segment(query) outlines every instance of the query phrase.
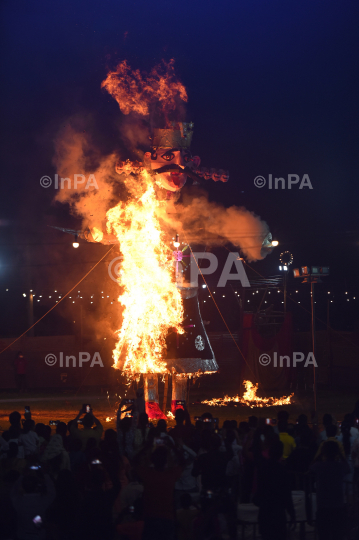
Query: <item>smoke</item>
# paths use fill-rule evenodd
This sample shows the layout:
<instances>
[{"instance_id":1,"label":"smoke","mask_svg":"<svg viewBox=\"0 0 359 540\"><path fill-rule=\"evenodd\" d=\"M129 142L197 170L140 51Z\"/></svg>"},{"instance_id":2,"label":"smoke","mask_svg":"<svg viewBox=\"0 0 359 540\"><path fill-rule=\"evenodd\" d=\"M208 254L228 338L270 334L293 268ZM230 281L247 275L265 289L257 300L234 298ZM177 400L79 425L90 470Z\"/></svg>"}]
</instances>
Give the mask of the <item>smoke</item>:
<instances>
[{"instance_id":1,"label":"smoke","mask_svg":"<svg viewBox=\"0 0 359 540\"><path fill-rule=\"evenodd\" d=\"M266 254L262 250L262 244L269 232L268 224L254 213L247 210L243 207L234 206L227 208L214 202L210 202L206 192L200 191L195 197L185 194L183 198L183 203L159 208L159 217L165 225L168 234L179 233L184 241L203 243L212 246L218 246L229 243L240 248L249 262L263 259Z\"/></svg>"},{"instance_id":2,"label":"smoke","mask_svg":"<svg viewBox=\"0 0 359 540\"><path fill-rule=\"evenodd\" d=\"M60 131L55 141L55 153L53 161L59 178L59 187L55 200L62 203L67 203L70 207L71 213L83 219L83 227L102 229L106 218L106 211L115 204L121 185L118 181L118 176L115 171L115 166L118 156L114 154L103 156L92 142L90 136L85 132L80 132L70 123Z\"/></svg>"},{"instance_id":3,"label":"smoke","mask_svg":"<svg viewBox=\"0 0 359 540\"><path fill-rule=\"evenodd\" d=\"M120 136L127 150L135 155L137 160L138 159L142 160L143 156L143 152L141 148L146 152L150 143L150 130L148 124L137 117L131 114L122 118L119 127Z\"/></svg>"}]
</instances>

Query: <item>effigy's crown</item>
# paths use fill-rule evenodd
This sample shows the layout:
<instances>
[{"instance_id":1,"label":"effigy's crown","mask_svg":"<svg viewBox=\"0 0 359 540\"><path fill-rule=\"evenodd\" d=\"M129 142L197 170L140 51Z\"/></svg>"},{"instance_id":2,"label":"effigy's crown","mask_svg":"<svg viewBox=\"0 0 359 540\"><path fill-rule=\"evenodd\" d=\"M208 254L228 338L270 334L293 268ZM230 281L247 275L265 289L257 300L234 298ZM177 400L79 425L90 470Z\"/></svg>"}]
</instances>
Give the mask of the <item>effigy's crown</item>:
<instances>
[{"instance_id":1,"label":"effigy's crown","mask_svg":"<svg viewBox=\"0 0 359 540\"><path fill-rule=\"evenodd\" d=\"M183 122L179 123L172 122L172 128L162 129L154 128L153 132L153 136L151 146L158 148L189 148L192 140L194 124L192 122L188 123Z\"/></svg>"}]
</instances>

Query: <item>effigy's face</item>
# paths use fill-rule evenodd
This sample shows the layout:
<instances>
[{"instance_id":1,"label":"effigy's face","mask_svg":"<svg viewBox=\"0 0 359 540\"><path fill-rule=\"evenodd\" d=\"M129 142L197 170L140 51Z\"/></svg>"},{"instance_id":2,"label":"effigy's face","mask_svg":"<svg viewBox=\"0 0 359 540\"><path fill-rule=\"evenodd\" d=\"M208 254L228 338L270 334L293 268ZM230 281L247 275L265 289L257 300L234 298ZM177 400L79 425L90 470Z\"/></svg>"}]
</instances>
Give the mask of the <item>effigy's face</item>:
<instances>
[{"instance_id":1,"label":"effigy's face","mask_svg":"<svg viewBox=\"0 0 359 540\"><path fill-rule=\"evenodd\" d=\"M159 148L145 154L146 158L150 159L151 167L154 170L162 167L166 165L179 165L181 168L198 166L200 162L200 158L198 156L192 157L189 151L185 149L165 148ZM184 185L187 179L187 175L177 170L159 174L157 177L162 187L172 192L179 191Z\"/></svg>"}]
</instances>

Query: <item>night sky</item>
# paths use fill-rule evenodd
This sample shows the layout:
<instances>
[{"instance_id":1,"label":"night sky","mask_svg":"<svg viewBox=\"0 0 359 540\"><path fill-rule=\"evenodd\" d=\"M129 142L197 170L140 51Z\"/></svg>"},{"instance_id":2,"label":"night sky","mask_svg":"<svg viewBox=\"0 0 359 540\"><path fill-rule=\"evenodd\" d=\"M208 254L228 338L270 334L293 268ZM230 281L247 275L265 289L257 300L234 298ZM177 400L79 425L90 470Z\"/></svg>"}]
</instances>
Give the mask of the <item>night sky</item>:
<instances>
[{"instance_id":1,"label":"night sky","mask_svg":"<svg viewBox=\"0 0 359 540\"><path fill-rule=\"evenodd\" d=\"M105 156L120 146L118 126L122 116L117 104L100 86L108 71L124 58L134 68L148 71L162 60L175 59L176 72L188 91L188 119L195 123L192 151L202 157L203 166L229 169L231 178L227 184L210 182L206 184L211 199L228 206L235 204L253 211L266 221L281 246L263 261L251 265L261 276L277 275L280 251L289 250L295 259L292 267L304 265L329 265L332 273L323 284L322 296L331 289L343 296L345 290L358 298L357 308L345 306L337 317L350 329L359 317L358 256L359 251L358 188L359 4L354 1L226 1L119 1L65 0L58 2L21 0L16 2L4 1L1 6L2 114L0 238L0 286L7 319L21 309L13 300L3 300L6 286L19 296L28 283L40 282L51 288L66 275L63 287L76 282L107 249L102 246L81 246L81 252L74 253L70 238L46 227L52 225L77 228L80 224L65 207L53 204L54 190L40 187L39 178L56 173L52 163L56 133L75 115L82 118L93 139ZM287 178L288 174L309 175L313 189L294 187L290 190L255 188L253 180L258 175L269 176ZM100 285L94 279L87 288L99 291ZM291 279L290 288L294 290L304 286ZM0 334L12 334L8 326ZM20 322L13 332L24 328Z\"/></svg>"}]
</instances>

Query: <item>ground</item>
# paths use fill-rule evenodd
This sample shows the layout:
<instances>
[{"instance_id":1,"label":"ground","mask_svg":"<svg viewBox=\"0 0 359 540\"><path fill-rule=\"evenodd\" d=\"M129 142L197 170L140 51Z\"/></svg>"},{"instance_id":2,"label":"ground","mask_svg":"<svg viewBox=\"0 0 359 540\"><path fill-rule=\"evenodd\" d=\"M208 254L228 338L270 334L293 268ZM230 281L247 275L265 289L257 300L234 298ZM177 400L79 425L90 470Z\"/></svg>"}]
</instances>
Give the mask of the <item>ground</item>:
<instances>
[{"instance_id":1,"label":"ground","mask_svg":"<svg viewBox=\"0 0 359 540\"><path fill-rule=\"evenodd\" d=\"M87 392L82 391L80 395L75 392L63 393L34 393L30 392L22 394L0 392L0 431L6 430L9 426L8 417L12 411L17 410L23 414L25 405L30 405L32 416L36 423L41 422L48 424L50 420L61 420L67 422L75 417L84 403L90 403L95 414L106 428L115 428L115 418L119 400L118 395L124 397L125 389L120 389L117 395L113 392L97 392L93 388ZM247 419L251 415L266 418L275 418L280 407L252 408L245 406L238 406L211 407L201 404L201 400L217 397L199 392L191 392L189 407L192 420L206 411L210 411L214 417L219 418L220 426L225 419L235 419L239 422ZM354 405L359 397L359 393L347 389L339 390L326 389L318 389L317 398L317 404L318 416L320 421L324 413L328 412L335 416L336 420L341 421L346 413L353 411ZM309 422L313 408L313 397L309 394L303 397L295 396L293 404L284 407L290 414L290 421L294 423L300 413L307 414ZM169 425L173 425L173 421L169 421ZM111 420L106 422L106 418Z\"/></svg>"}]
</instances>

